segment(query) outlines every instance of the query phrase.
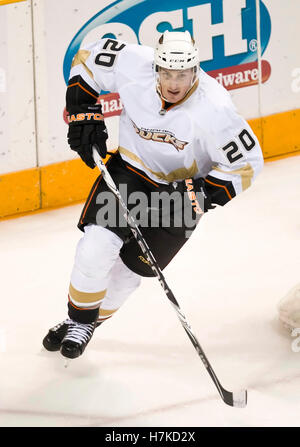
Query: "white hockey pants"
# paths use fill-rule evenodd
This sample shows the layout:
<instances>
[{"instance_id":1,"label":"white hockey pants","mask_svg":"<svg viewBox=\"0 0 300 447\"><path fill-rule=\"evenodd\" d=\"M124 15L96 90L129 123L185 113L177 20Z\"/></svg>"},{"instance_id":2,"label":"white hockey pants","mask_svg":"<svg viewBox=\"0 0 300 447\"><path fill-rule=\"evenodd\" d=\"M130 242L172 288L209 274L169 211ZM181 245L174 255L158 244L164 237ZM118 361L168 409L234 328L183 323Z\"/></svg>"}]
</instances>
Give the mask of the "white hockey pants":
<instances>
[{"instance_id":1,"label":"white hockey pants","mask_svg":"<svg viewBox=\"0 0 300 447\"><path fill-rule=\"evenodd\" d=\"M75 256L75 261L71 275L71 279L69 291L69 316L77 321L86 322L95 321L95 317L99 310L98 321L103 321L111 317L115 311L119 309L124 302L139 285L141 280L140 276L130 270L122 261L119 256L119 252L124 242L117 235L101 226L93 225L87 225L83 236L78 243Z\"/></svg>"}]
</instances>

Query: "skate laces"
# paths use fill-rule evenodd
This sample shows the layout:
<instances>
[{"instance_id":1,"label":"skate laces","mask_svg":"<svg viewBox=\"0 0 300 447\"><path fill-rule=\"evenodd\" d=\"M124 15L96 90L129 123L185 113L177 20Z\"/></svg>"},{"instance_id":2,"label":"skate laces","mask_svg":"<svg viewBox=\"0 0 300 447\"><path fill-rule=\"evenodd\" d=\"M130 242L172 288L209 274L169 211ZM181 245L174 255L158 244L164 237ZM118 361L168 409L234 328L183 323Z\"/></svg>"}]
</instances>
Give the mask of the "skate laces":
<instances>
[{"instance_id":1,"label":"skate laces","mask_svg":"<svg viewBox=\"0 0 300 447\"><path fill-rule=\"evenodd\" d=\"M72 321L71 319L67 319L63 321L64 322L59 323L55 326L52 329L51 327L51 331L56 331L62 327L63 325L67 324L67 325L71 323Z\"/></svg>"},{"instance_id":2,"label":"skate laces","mask_svg":"<svg viewBox=\"0 0 300 447\"><path fill-rule=\"evenodd\" d=\"M70 320L66 336L64 337L63 342L66 341L73 341L80 344L88 342L92 335L94 330L94 323L86 324L80 323Z\"/></svg>"},{"instance_id":3,"label":"skate laces","mask_svg":"<svg viewBox=\"0 0 300 447\"><path fill-rule=\"evenodd\" d=\"M72 319L71 321L70 318L67 318L67 319L58 324L50 329L51 331L55 332L59 329L66 324L68 324L72 323Z\"/></svg>"}]
</instances>

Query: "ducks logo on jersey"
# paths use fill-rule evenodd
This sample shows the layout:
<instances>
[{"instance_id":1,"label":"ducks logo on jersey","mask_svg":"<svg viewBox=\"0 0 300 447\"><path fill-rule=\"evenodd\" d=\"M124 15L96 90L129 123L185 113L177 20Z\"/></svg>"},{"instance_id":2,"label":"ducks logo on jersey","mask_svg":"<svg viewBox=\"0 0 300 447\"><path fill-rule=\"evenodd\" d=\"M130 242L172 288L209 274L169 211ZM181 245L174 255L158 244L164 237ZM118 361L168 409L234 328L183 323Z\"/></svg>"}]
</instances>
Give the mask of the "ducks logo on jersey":
<instances>
[{"instance_id":1,"label":"ducks logo on jersey","mask_svg":"<svg viewBox=\"0 0 300 447\"><path fill-rule=\"evenodd\" d=\"M136 132L141 138L158 142L168 143L175 147L177 151L183 150L188 143L188 142L181 140L178 139L172 132L164 130L156 129L152 129L140 128L132 121L133 126Z\"/></svg>"}]
</instances>

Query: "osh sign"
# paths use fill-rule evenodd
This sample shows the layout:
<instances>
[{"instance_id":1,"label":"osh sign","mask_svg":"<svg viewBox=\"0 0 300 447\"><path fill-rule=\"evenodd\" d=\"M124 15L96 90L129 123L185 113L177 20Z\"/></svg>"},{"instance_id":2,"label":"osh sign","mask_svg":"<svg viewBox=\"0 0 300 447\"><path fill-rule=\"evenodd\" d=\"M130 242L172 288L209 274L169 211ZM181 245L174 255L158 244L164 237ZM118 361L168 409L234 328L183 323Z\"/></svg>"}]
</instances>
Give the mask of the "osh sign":
<instances>
[{"instance_id":1,"label":"osh sign","mask_svg":"<svg viewBox=\"0 0 300 447\"><path fill-rule=\"evenodd\" d=\"M202 69L212 76L228 90L250 86L258 83L257 43L256 26L256 0L177 0L162 0L158 2L151 0L120 0L101 10L94 16L80 29L71 42L67 50L64 61L64 77L67 84L73 58L81 46L101 38L106 37L147 45L154 47L161 33L166 30L181 31L188 30L193 36L199 49ZM263 55L267 47L271 33L271 21L269 13L264 3L260 0L261 38L261 51ZM120 115L122 107L117 94L110 93L109 95L101 95L99 99L103 106L103 112L105 116ZM262 82L266 82L270 78L271 70L270 63L262 58L261 64L262 70Z\"/></svg>"}]
</instances>

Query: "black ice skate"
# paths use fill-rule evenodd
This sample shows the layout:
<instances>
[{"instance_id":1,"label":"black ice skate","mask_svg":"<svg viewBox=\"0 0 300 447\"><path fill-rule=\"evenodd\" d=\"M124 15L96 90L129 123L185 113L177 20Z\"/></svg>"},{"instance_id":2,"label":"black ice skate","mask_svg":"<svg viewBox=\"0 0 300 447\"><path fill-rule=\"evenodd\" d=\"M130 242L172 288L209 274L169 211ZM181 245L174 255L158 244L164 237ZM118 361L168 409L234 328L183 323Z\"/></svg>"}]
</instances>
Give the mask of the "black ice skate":
<instances>
[{"instance_id":1,"label":"black ice skate","mask_svg":"<svg viewBox=\"0 0 300 447\"><path fill-rule=\"evenodd\" d=\"M79 323L73 320L71 320L67 325L67 332L61 343L60 350L61 354L65 357L72 359L79 357L84 351L87 345L91 339L93 334L96 327L96 323L91 323L87 324Z\"/></svg>"},{"instance_id":2,"label":"black ice skate","mask_svg":"<svg viewBox=\"0 0 300 447\"><path fill-rule=\"evenodd\" d=\"M67 319L48 330L47 334L44 338L42 343L45 349L52 352L61 350L60 349L61 345L63 339L67 333L68 326L72 321L71 319ZM103 322L97 322L95 327L97 327Z\"/></svg>"},{"instance_id":3,"label":"black ice skate","mask_svg":"<svg viewBox=\"0 0 300 447\"><path fill-rule=\"evenodd\" d=\"M48 334L44 337L43 341L43 345L46 350L51 351L59 351L61 344L61 343L67 332L68 325L73 320L67 319L62 322L53 327L54 328L49 329Z\"/></svg>"}]
</instances>

